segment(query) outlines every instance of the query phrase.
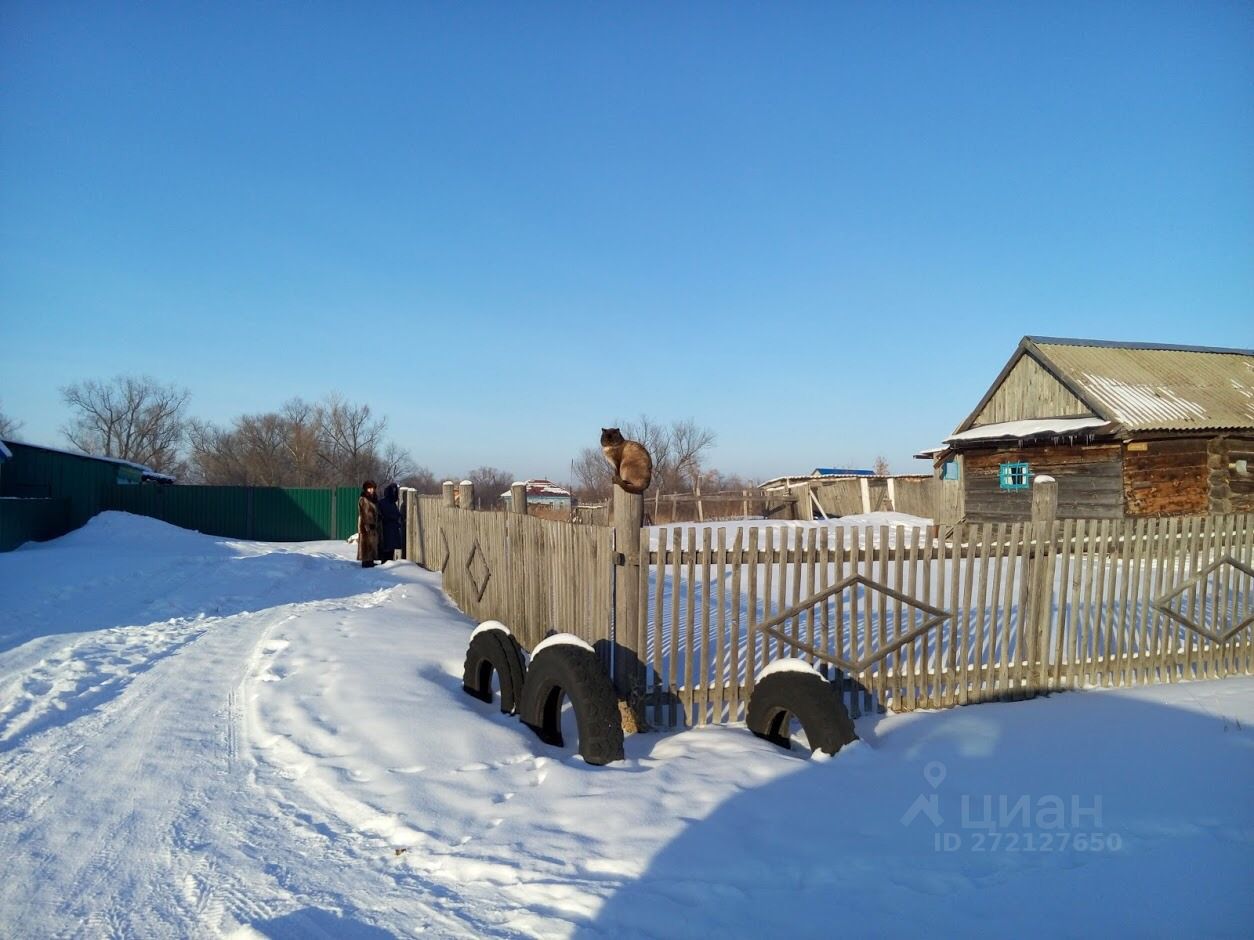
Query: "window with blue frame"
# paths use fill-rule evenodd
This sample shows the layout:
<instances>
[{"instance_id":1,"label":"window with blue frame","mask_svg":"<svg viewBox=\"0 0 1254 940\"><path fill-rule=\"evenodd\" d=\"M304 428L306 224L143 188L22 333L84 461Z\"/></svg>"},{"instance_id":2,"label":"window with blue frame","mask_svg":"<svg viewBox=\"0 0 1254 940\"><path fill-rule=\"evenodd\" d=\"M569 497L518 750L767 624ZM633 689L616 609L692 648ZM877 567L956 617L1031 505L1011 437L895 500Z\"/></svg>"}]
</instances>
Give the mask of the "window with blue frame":
<instances>
[{"instance_id":1,"label":"window with blue frame","mask_svg":"<svg viewBox=\"0 0 1254 940\"><path fill-rule=\"evenodd\" d=\"M948 481L955 481L959 479L958 466L956 460L947 460L942 465L941 479Z\"/></svg>"},{"instance_id":2,"label":"window with blue frame","mask_svg":"<svg viewBox=\"0 0 1254 940\"><path fill-rule=\"evenodd\" d=\"M1018 463L1004 463L999 466L999 484L1001 489L1012 491L1029 489L1031 472L1026 462Z\"/></svg>"}]
</instances>

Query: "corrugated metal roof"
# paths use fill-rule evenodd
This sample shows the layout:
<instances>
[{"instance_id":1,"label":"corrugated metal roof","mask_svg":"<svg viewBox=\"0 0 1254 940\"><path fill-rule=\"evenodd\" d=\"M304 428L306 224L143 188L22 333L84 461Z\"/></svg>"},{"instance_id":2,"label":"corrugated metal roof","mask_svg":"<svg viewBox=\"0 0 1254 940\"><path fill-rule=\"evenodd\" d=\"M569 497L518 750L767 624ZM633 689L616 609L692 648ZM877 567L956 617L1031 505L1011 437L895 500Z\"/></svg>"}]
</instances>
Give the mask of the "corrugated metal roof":
<instances>
[{"instance_id":1,"label":"corrugated metal roof","mask_svg":"<svg viewBox=\"0 0 1254 940\"><path fill-rule=\"evenodd\" d=\"M1055 372L1101 415L1122 425L1126 431L1137 431L1254 428L1254 351L1181 347L1157 347L1147 344L1089 343L1040 337L1028 340L1053 367Z\"/></svg>"}]
</instances>

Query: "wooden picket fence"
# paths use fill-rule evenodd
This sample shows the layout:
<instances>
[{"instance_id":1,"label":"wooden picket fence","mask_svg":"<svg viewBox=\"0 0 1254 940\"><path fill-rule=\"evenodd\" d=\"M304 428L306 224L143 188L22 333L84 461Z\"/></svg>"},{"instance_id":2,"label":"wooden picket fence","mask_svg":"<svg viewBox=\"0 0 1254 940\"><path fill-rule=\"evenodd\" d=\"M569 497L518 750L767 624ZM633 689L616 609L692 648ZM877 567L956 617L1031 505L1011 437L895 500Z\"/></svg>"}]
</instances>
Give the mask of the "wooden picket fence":
<instances>
[{"instance_id":1,"label":"wooden picket fence","mask_svg":"<svg viewBox=\"0 0 1254 940\"><path fill-rule=\"evenodd\" d=\"M740 720L760 668L781 657L803 657L837 682L853 715L888 708L899 711L1030 697L1043 692L1090 686L1122 686L1254 672L1251 625L1254 621L1254 527L1248 514L1181 519L1068 520L1051 525L1018 523L961 527L945 543L918 529L758 528L714 531L692 527L644 534L640 552L650 560L647 588L641 587L642 628L647 635L647 689L654 723L666 726Z\"/></svg>"},{"instance_id":2,"label":"wooden picket fence","mask_svg":"<svg viewBox=\"0 0 1254 940\"><path fill-rule=\"evenodd\" d=\"M741 720L759 670L781 657L803 657L838 684L853 715L889 708L898 711L1029 697L1053 690L1166 682L1254 673L1254 517L1242 515L1134 520L1093 520L960 526L944 541L922 529L744 524L716 528L683 526L642 529L638 555L615 545L613 528L548 521L520 514L458 510L436 498L409 498L410 559L443 574L446 593L474 620L501 619L528 649L551 631L571 632L591 642L610 664L611 650L628 651L641 665L636 690L643 690L647 719L657 727ZM633 622L615 623L615 575L638 558L640 574Z\"/></svg>"}]
</instances>

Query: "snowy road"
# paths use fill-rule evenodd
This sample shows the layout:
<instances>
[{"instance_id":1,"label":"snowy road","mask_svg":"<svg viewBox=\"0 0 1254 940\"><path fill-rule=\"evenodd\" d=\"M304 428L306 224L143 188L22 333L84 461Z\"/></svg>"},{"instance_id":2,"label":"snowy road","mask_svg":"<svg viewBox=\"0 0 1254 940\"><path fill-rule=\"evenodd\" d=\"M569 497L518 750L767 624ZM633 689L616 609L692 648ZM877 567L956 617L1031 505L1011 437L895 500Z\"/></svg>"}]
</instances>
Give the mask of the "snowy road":
<instances>
[{"instance_id":1,"label":"snowy road","mask_svg":"<svg viewBox=\"0 0 1254 940\"><path fill-rule=\"evenodd\" d=\"M601 769L540 743L521 724L460 692L460 669L471 624L450 607L435 576L400 562L363 572L343 544L274 545L226 542L111 512L63 539L0 556L0 858L0 937L272 937L827 936L841 923L878 936L937 929L1077 936L1101 933L1240 935L1254 918L1246 874L1254 860L1254 815L1246 795L1254 772L1254 679L1092 693L859 721L861 740L830 761L806 761L730 727L628 738L628 760ZM987 829L967 827L968 798L1026 808L995 846ZM1040 811L1056 796L1084 811L1042 831ZM935 796L935 818L908 815L918 800Z\"/></svg>"},{"instance_id":2,"label":"snowy road","mask_svg":"<svg viewBox=\"0 0 1254 940\"><path fill-rule=\"evenodd\" d=\"M91 594L116 599L125 584L129 607L143 611L200 606L199 614L136 627L120 625L74 637L45 637L33 644L39 656L6 656L7 685L0 728L0 852L23 877L0 880L0 907L8 924L40 924L58 934L119 937L199 935L273 920L294 934L332 928L336 923L290 910L292 895L327 896L327 887L302 884L301 854L318 858L318 873L335 864L340 870L331 900L340 913L364 902L376 907L397 891L396 880L360 866L351 842L329 837L306 817L286 813L281 789L262 785L267 775L250 754L245 700L268 634L282 624L330 606L348 610L370 598L269 605L294 578L319 578L319 592L332 588L336 576L358 582L369 575L332 556L313 561L299 554L168 558L149 562L125 552L121 562L139 568L132 576L96 578ZM458 933L458 922L422 905L411 884L405 899L415 931L434 927ZM49 622L83 610L84 590L55 593L38 612ZM203 608L221 608L221 584L254 589L227 599L227 607L264 606L262 612L205 617ZM263 569L239 578L241 563Z\"/></svg>"}]
</instances>

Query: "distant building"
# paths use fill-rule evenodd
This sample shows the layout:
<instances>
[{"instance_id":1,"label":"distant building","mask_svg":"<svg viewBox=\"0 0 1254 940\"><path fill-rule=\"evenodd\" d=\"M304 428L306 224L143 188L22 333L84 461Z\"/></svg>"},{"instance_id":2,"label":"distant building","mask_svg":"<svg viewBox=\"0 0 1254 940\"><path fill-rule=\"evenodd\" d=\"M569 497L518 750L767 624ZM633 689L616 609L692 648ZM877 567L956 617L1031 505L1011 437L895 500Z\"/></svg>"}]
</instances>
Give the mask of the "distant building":
<instances>
[{"instance_id":1,"label":"distant building","mask_svg":"<svg viewBox=\"0 0 1254 940\"><path fill-rule=\"evenodd\" d=\"M875 476L874 470L864 469L830 468L816 468L811 472L811 477L824 477Z\"/></svg>"},{"instance_id":2,"label":"distant building","mask_svg":"<svg viewBox=\"0 0 1254 940\"><path fill-rule=\"evenodd\" d=\"M1254 511L1254 350L1038 337L1025 337L973 411L944 442L946 446L919 454L932 460L939 489L937 523L1018 521L1030 518L1031 480L1046 473L1057 481L1059 518L1124 518Z\"/></svg>"},{"instance_id":3,"label":"distant building","mask_svg":"<svg viewBox=\"0 0 1254 940\"><path fill-rule=\"evenodd\" d=\"M0 551L6 551L29 539L43 540L59 536L78 527L106 507L106 496L117 484L173 483L174 479L142 465L123 460L79 454L59 449L10 440L0 442Z\"/></svg>"},{"instance_id":4,"label":"distant building","mask_svg":"<svg viewBox=\"0 0 1254 940\"><path fill-rule=\"evenodd\" d=\"M572 494L567 490L546 479L536 479L525 481L527 501L528 506L545 506L560 509L570 510L574 502ZM508 508L512 502L512 492L508 490L499 496L505 503Z\"/></svg>"},{"instance_id":5,"label":"distant building","mask_svg":"<svg viewBox=\"0 0 1254 940\"><path fill-rule=\"evenodd\" d=\"M759 485L759 489L764 491L781 490L787 490L799 484L807 484L816 479L855 477L875 477L874 471L865 469L829 468L814 468L809 474L776 477L765 481Z\"/></svg>"},{"instance_id":6,"label":"distant building","mask_svg":"<svg viewBox=\"0 0 1254 940\"><path fill-rule=\"evenodd\" d=\"M0 491L3 496L45 498L59 494L63 481L82 474L91 474L93 479L119 484L157 483L172 484L176 478L158 472L147 466L122 459L89 455L41 445L15 441L0 441L0 461L5 463Z\"/></svg>"}]
</instances>

